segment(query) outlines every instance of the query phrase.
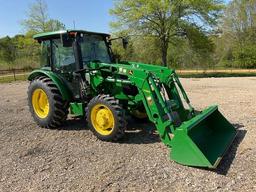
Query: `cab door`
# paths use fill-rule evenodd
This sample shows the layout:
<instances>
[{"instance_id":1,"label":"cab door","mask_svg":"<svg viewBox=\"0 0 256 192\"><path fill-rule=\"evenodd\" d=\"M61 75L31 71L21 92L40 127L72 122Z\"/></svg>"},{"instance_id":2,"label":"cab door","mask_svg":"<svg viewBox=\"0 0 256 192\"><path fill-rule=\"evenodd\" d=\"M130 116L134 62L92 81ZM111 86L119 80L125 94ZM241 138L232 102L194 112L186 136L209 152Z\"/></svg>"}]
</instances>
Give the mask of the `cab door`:
<instances>
[{"instance_id":1,"label":"cab door","mask_svg":"<svg viewBox=\"0 0 256 192\"><path fill-rule=\"evenodd\" d=\"M76 70L76 63L73 46L63 46L61 39L54 39L51 41L52 47L52 70L56 73L60 75L72 91L75 98L79 98L80 96L80 82L74 77L74 73Z\"/></svg>"}]
</instances>

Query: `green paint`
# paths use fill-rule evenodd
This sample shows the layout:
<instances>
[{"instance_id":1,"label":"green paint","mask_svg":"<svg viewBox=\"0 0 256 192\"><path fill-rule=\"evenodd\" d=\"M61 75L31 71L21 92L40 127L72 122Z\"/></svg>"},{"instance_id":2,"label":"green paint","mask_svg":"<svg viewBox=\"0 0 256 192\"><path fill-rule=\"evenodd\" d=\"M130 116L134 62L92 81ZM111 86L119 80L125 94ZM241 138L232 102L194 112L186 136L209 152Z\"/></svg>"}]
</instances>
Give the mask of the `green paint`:
<instances>
[{"instance_id":1,"label":"green paint","mask_svg":"<svg viewBox=\"0 0 256 192\"><path fill-rule=\"evenodd\" d=\"M43 68L39 69L32 71L28 77L28 80L31 81L36 78L42 76L46 76L50 78L55 84L59 90L63 98L63 99L68 101L71 100L72 96L72 94L71 92L66 85L64 81L60 76L53 72L48 68Z\"/></svg>"},{"instance_id":2,"label":"green paint","mask_svg":"<svg viewBox=\"0 0 256 192\"><path fill-rule=\"evenodd\" d=\"M236 135L236 131L234 128L225 118L218 110L217 106L212 106L205 110L201 113L195 117L183 123L180 127L176 129L174 133L174 137L172 141L171 158L177 162L185 165L215 168L231 143L232 143Z\"/></svg>"},{"instance_id":3,"label":"green paint","mask_svg":"<svg viewBox=\"0 0 256 192\"><path fill-rule=\"evenodd\" d=\"M90 62L86 65L88 70L80 74L87 77L91 91L92 97L102 94L108 94L118 99L124 108L128 111L132 111L139 106L144 106L149 119L154 123L161 139L163 143L171 149L171 158L175 161L182 164L191 166L208 167L212 168L217 166L224 154L235 137L236 133L235 129L218 110L217 106L210 107L199 114L195 115L194 111L178 77L174 70L165 67L134 62L112 63ZM60 70L55 73L49 68L42 68L31 73L28 79L31 80L40 76L44 75L52 79L60 91L64 99L70 102L70 109L71 113L79 116L84 116L84 108L87 102L74 92L79 92L80 86L79 81L74 77L73 73L65 73ZM52 32L38 35L34 38L43 40L52 38L71 31L62 31L60 32ZM182 98L190 108L185 110ZM82 33L91 33L93 32L75 31ZM72 84L72 86L67 85Z\"/></svg>"},{"instance_id":4,"label":"green paint","mask_svg":"<svg viewBox=\"0 0 256 192\"><path fill-rule=\"evenodd\" d=\"M85 107L83 103L79 103L74 102L70 103L70 112L72 115L79 116L84 116L84 109Z\"/></svg>"}]
</instances>

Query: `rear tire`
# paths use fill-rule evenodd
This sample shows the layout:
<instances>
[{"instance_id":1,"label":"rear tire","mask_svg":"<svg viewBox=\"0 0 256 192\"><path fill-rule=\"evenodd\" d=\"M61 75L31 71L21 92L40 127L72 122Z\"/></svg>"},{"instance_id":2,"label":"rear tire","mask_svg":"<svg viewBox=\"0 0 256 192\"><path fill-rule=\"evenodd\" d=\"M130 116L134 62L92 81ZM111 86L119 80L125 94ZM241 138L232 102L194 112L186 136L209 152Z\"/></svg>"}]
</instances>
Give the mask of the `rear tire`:
<instances>
[{"instance_id":1,"label":"rear tire","mask_svg":"<svg viewBox=\"0 0 256 192\"><path fill-rule=\"evenodd\" d=\"M69 102L63 100L61 95L58 89L51 79L47 77L40 77L38 78L33 80L30 84L28 88L28 103L31 114L35 121L40 127L47 128L57 128L66 120L68 113Z\"/></svg>"},{"instance_id":2,"label":"rear tire","mask_svg":"<svg viewBox=\"0 0 256 192\"><path fill-rule=\"evenodd\" d=\"M95 97L88 103L86 110L86 117L90 128L96 137L101 140L106 141L116 141L123 137L126 127L127 124L125 118L125 110L120 106L118 101L113 97L108 96L110 95L99 95Z\"/></svg>"}]
</instances>

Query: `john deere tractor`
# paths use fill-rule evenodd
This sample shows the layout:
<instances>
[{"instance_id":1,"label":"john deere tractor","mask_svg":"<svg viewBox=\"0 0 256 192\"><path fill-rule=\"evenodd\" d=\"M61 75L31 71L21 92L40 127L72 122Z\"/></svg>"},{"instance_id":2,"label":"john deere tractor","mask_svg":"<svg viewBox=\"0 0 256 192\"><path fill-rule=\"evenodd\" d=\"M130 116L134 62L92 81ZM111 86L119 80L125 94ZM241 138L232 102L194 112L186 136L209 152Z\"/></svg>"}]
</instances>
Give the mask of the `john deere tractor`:
<instances>
[{"instance_id":1,"label":"john deere tractor","mask_svg":"<svg viewBox=\"0 0 256 192\"><path fill-rule=\"evenodd\" d=\"M66 31L49 32L33 36L42 46L41 68L33 71L29 76L28 101L33 118L39 126L46 128L58 128L64 123L69 113L79 117L85 117L90 128L97 138L104 141L116 141L124 136L127 124L126 116L130 114L138 118L147 118L154 123L161 140L171 151L171 159L183 165L213 168L217 166L226 151L235 138L236 130L218 110L218 106L212 106L196 114L174 70L165 67L134 62L116 62L110 46L113 39L108 34L76 30L64 30ZM122 38L124 48L128 43L126 39Z\"/></svg>"}]
</instances>

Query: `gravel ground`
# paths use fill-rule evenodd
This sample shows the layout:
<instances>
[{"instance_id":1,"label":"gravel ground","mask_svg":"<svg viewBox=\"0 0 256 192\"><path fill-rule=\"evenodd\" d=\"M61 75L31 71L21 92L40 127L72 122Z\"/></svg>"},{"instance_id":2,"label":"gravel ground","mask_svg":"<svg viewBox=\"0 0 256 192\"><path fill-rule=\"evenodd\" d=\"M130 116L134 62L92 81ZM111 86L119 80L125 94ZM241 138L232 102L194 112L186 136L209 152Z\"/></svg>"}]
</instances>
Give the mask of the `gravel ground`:
<instances>
[{"instance_id":1,"label":"gravel ground","mask_svg":"<svg viewBox=\"0 0 256 192\"><path fill-rule=\"evenodd\" d=\"M202 109L211 104L218 103L221 111L238 130L238 134L231 148L216 170L199 169L183 166L169 160L169 150L159 141L158 136L150 133L153 128L151 124L130 123L130 129L123 140L119 143L108 143L97 140L88 129L83 121L70 118L61 130L50 130L37 127L33 121L28 110L26 98L27 82L7 84L0 84L0 187L0 191L7 192L20 191L256 191L256 149L255 145L256 127L256 96L256 78L225 78L193 79L181 79L194 106L198 109Z\"/></svg>"}]
</instances>

